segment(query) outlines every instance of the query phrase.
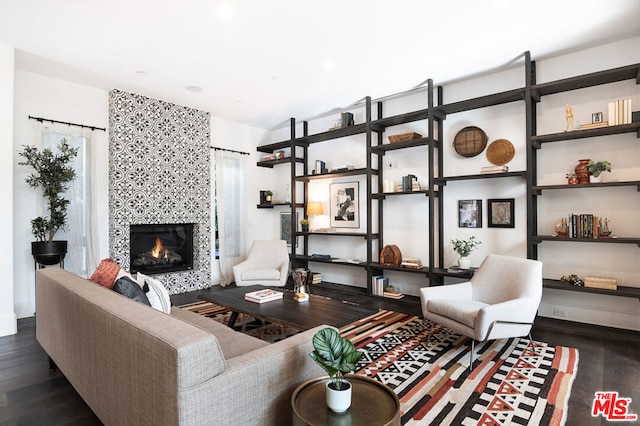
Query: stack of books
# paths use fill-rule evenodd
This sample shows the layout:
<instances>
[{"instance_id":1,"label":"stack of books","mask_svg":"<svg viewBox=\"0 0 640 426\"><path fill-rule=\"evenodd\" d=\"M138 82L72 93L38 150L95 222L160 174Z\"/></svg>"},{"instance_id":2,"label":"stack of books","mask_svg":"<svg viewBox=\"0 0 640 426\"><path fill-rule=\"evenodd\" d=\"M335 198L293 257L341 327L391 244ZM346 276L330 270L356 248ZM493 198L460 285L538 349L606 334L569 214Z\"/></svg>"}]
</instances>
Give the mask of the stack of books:
<instances>
[{"instance_id":1,"label":"stack of books","mask_svg":"<svg viewBox=\"0 0 640 426\"><path fill-rule=\"evenodd\" d=\"M418 258L403 258L403 259L401 263L401 267L403 267L411 269L419 269L423 267L423 265L420 259Z\"/></svg>"},{"instance_id":2,"label":"stack of books","mask_svg":"<svg viewBox=\"0 0 640 426\"><path fill-rule=\"evenodd\" d=\"M271 289L262 290L246 293L244 297L245 300L256 303L264 303L281 299L283 298L283 292L276 291Z\"/></svg>"},{"instance_id":3,"label":"stack of books","mask_svg":"<svg viewBox=\"0 0 640 426\"><path fill-rule=\"evenodd\" d=\"M322 279L322 274L317 272L312 272L311 284L320 284Z\"/></svg>"},{"instance_id":4,"label":"stack of books","mask_svg":"<svg viewBox=\"0 0 640 426\"><path fill-rule=\"evenodd\" d=\"M389 286L389 279L384 277L383 275L379 275L377 276L373 276L372 279L372 291L373 295L382 296L383 296L384 292L384 288Z\"/></svg>"},{"instance_id":5,"label":"stack of books","mask_svg":"<svg viewBox=\"0 0 640 426\"><path fill-rule=\"evenodd\" d=\"M396 290L393 290L389 291L384 291L382 296L395 299L399 299L404 297L404 295L400 292Z\"/></svg>"},{"instance_id":6,"label":"stack of books","mask_svg":"<svg viewBox=\"0 0 640 426\"><path fill-rule=\"evenodd\" d=\"M619 100L608 103L608 125L617 125L628 124L632 123L632 99L626 99L622 100Z\"/></svg>"},{"instance_id":7,"label":"stack of books","mask_svg":"<svg viewBox=\"0 0 640 426\"><path fill-rule=\"evenodd\" d=\"M509 168L505 165L496 165L494 166L486 166L481 168L481 174L485 174L500 173L508 172Z\"/></svg>"}]
</instances>

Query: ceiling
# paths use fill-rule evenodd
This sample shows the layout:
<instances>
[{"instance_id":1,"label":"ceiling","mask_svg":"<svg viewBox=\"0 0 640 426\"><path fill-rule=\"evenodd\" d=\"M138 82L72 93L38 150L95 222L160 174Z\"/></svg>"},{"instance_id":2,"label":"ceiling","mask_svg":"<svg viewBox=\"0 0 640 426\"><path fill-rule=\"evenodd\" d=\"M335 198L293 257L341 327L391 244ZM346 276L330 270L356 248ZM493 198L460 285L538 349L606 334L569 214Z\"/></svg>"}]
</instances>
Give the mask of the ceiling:
<instances>
[{"instance_id":1,"label":"ceiling","mask_svg":"<svg viewBox=\"0 0 640 426\"><path fill-rule=\"evenodd\" d=\"M306 119L336 108L347 107L367 95L377 98L411 89L430 78L437 84L486 71L508 63L528 49L535 60L640 35L640 0L448 0L436 2L427 0L354 0L350 1L272 0L0 0L0 43L16 47L16 68L105 89L117 88L212 112L213 116L266 129L277 127L292 117ZM201 92L186 89L195 85Z\"/></svg>"}]
</instances>

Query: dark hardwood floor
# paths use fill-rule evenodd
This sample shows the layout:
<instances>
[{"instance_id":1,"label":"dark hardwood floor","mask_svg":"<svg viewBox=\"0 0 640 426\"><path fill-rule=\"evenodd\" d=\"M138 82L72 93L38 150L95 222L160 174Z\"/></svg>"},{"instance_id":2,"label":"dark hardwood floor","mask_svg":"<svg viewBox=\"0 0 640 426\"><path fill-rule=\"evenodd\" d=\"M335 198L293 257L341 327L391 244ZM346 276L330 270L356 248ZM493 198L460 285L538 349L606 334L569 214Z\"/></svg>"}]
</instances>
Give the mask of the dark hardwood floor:
<instances>
[{"instance_id":1,"label":"dark hardwood floor","mask_svg":"<svg viewBox=\"0 0 640 426\"><path fill-rule=\"evenodd\" d=\"M609 423L601 417L595 418L591 417L591 407L596 391L617 391L621 397L631 398L630 411L640 415L640 333L542 318L538 318L532 334L533 339L555 345L574 347L579 350L579 366L569 402L567 426L604 425ZM49 371L47 356L35 339L35 318L19 319L17 335L0 337L0 425L101 425L99 421L59 371ZM322 284L311 289L315 293L379 309L388 309L420 316L419 298L406 296L401 301L369 297L360 289L336 285ZM172 296L173 305L180 305L196 301L202 291L225 291L218 286L212 289Z\"/></svg>"}]
</instances>

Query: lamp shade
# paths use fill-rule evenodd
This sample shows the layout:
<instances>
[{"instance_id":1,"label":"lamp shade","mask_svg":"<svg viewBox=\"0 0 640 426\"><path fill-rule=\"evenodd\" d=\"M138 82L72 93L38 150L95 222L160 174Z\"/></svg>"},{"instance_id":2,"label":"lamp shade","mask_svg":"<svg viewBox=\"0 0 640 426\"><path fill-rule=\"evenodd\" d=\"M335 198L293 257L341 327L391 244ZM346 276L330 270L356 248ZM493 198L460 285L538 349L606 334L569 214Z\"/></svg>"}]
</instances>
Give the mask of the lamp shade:
<instances>
[{"instance_id":1,"label":"lamp shade","mask_svg":"<svg viewBox=\"0 0 640 426\"><path fill-rule=\"evenodd\" d=\"M307 210L306 208L307 215L321 215L325 212L323 212L323 207L321 202L309 202L307 205Z\"/></svg>"}]
</instances>

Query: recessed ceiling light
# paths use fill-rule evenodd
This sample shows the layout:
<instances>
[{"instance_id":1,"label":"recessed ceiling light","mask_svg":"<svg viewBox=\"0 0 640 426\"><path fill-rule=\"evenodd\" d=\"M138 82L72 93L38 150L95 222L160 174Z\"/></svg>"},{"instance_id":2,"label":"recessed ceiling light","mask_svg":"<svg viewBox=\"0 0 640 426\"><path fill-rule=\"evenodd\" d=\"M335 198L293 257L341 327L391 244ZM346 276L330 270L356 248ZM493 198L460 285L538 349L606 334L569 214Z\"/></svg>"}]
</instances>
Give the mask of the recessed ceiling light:
<instances>
[{"instance_id":1,"label":"recessed ceiling light","mask_svg":"<svg viewBox=\"0 0 640 426\"><path fill-rule=\"evenodd\" d=\"M187 90L193 92L200 92L204 90L199 86L191 85L189 85L184 88Z\"/></svg>"}]
</instances>

